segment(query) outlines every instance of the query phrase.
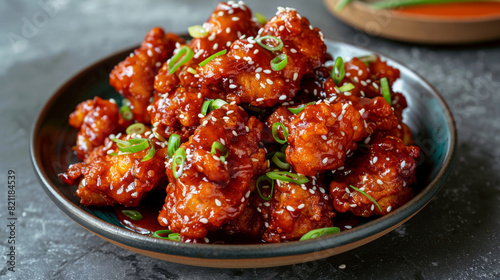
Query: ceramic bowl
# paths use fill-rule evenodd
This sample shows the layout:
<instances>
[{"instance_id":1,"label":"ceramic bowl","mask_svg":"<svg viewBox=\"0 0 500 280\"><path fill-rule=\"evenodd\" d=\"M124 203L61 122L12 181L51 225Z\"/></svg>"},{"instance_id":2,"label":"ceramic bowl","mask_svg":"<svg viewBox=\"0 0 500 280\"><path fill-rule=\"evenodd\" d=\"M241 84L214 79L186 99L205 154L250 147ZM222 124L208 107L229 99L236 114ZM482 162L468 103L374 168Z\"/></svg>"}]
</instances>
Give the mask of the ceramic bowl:
<instances>
[{"instance_id":1,"label":"ceramic bowl","mask_svg":"<svg viewBox=\"0 0 500 280\"><path fill-rule=\"evenodd\" d=\"M405 111L404 119L413 131L416 143L422 150L422 157L418 171L419 180L415 197L405 205L385 216L370 220L363 224L338 234L305 241L299 241L277 244L259 244L237 245L203 244L182 243L159 239L131 231L120 224L112 209L104 208L85 207L79 204L79 200L75 193L76 187L63 184L57 175L77 160L72 151L77 131L67 124L68 116L81 101L92 98L97 95L104 98L117 97L117 94L108 82L108 76L113 66L126 57L132 50L128 49L107 57L83 70L60 87L47 102L41 111L32 130L31 141L31 158L42 187L57 206L77 223L98 236L108 241L131 251L172 262L201 266L231 268L264 267L294 264L324 258L350 250L380 237L398 227L422 209L442 187L449 172L454 154L456 134L452 116L442 97L421 77L397 61L381 55L384 60L401 71L401 79L393 85L397 91L403 92L410 107ZM342 56L345 60L353 57L374 53L345 43L327 40L328 51L335 56Z\"/></svg>"}]
</instances>

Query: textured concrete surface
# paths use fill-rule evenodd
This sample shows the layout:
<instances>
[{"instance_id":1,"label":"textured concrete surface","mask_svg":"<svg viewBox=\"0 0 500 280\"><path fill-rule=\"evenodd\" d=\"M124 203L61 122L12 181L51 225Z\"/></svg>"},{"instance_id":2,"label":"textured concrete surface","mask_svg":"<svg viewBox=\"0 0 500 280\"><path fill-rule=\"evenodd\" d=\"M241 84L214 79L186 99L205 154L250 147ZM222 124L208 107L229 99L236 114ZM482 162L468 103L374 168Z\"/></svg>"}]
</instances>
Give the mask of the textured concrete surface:
<instances>
[{"instance_id":1,"label":"textured concrete surface","mask_svg":"<svg viewBox=\"0 0 500 280\"><path fill-rule=\"evenodd\" d=\"M343 24L330 15L320 1L246 1L251 7L269 17L278 5L295 7L311 20L312 25L320 27L328 38L339 39L387 54L409 66L428 79L446 99L457 121L458 142L455 166L445 186L427 207L400 228L373 242L351 251L316 262L267 269L215 269L186 266L157 260L127 251L100 239L74 223L51 202L39 185L31 166L28 149L31 127L42 105L63 82L89 64L118 50L138 44L151 27L158 25L175 32L185 32L187 27L205 20L217 1L109 1L43 0L39 1L0 1L0 142L0 219L4 225L0 230L1 255L0 278L9 279L274 279L500 279L500 150L497 145L500 141L500 46L499 42L461 47L430 47L400 43L366 35ZM16 273L7 270L8 238L7 183L8 170L16 171Z\"/></svg>"}]
</instances>

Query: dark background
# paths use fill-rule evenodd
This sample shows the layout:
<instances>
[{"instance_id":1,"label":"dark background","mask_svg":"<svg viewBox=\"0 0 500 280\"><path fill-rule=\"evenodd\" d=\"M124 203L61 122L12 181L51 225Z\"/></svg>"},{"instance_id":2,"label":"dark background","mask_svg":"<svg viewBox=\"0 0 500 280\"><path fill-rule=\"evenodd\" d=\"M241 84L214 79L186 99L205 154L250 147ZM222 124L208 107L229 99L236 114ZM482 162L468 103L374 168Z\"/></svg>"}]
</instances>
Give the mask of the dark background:
<instances>
[{"instance_id":1,"label":"dark background","mask_svg":"<svg viewBox=\"0 0 500 280\"><path fill-rule=\"evenodd\" d=\"M500 279L500 150L497 146L500 142L500 44L496 42L478 45L445 47L421 46L397 42L367 35L342 23L329 14L321 1L246 1L251 8L269 18L275 13L277 5L294 7L311 21L312 25L321 28L327 38L341 40L386 54L402 62L426 78L445 98L455 117L458 131L458 141L455 165L445 186L428 205L407 223L382 238L351 251L319 261L283 267L256 269L218 269L194 267L161 261L133 253L102 240L79 226L65 215L51 202L38 183L29 160L29 139L32 125L41 107L61 84L84 67L119 50L139 44L148 30L154 26L162 26L168 31L185 33L188 27L205 21L218 1L108 1L45 0L41 1L0 1L0 152L0 221L7 222L7 171L15 169L17 190L16 273L7 272L6 260L8 231L6 226L0 226L1 251L0 278L37 279L244 279L250 278L321 279ZM338 268L345 263L346 269Z\"/></svg>"}]
</instances>

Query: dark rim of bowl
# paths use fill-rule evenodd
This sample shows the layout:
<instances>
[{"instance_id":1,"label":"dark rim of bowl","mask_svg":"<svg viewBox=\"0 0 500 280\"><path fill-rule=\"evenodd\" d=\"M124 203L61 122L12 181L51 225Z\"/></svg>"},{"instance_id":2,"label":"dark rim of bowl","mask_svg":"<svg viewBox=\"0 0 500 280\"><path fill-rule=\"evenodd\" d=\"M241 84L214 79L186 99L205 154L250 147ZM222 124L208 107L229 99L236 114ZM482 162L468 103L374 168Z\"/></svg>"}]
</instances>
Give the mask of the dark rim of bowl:
<instances>
[{"instance_id":1,"label":"dark rim of bowl","mask_svg":"<svg viewBox=\"0 0 500 280\"><path fill-rule=\"evenodd\" d=\"M40 155L36 142L39 136L39 129L52 105L65 91L74 80L98 68L108 60L120 56L124 57L133 49L129 48L115 53L100 60L80 71L58 89L50 98L41 110L33 126L30 141L30 154L33 166L40 182L46 193L60 209L76 222L90 231L124 245L148 251L171 255L213 259L246 259L287 256L319 252L324 250L346 245L369 237L385 230L410 217L424 207L440 189L450 171L453 160L456 143L456 128L451 111L444 100L433 86L415 72L398 61L374 51L337 40L327 40L331 43L343 45L379 55L417 78L438 101L448 125L447 129L450 136L446 153L443 164L433 180L407 203L393 212L350 230L338 234L305 241L269 244L229 245L199 244L175 242L155 238L130 231L105 222L81 209L78 205L67 199L50 180L41 164Z\"/></svg>"}]
</instances>

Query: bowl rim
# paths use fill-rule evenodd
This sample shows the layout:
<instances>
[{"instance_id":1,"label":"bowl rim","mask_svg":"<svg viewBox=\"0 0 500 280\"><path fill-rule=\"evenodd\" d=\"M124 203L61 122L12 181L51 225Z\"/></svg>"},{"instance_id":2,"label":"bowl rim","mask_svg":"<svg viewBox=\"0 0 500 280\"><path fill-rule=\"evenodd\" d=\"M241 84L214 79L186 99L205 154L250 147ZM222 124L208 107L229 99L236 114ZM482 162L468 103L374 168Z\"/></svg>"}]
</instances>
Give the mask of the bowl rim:
<instances>
[{"instance_id":1,"label":"bowl rim","mask_svg":"<svg viewBox=\"0 0 500 280\"><path fill-rule=\"evenodd\" d=\"M51 199L61 210L78 224L96 234L110 239L118 243L138 249L164 254L198 258L217 259L253 259L269 257L276 257L306 254L342 246L361 240L382 232L386 229L410 218L428 203L442 187L453 163L456 146L456 127L451 111L443 98L434 87L413 70L398 61L379 52L357 46L338 40L325 39L325 43L337 44L379 55L383 58L389 60L399 68L406 68L407 72L416 77L429 91L438 102L448 125L447 129L450 136L447 149L442 166L433 179L415 196L408 203L388 214L347 231L334 235L298 242L234 245L199 244L168 241L133 232L127 229L116 226L102 220L81 209L80 206L67 199L50 180L41 163L40 154L37 142L43 122L52 106L73 82L98 68L108 60L121 56L125 57L134 47L115 52L103 58L84 68L67 80L55 91L41 109L32 128L30 138L30 156L33 167L43 189Z\"/></svg>"}]
</instances>

